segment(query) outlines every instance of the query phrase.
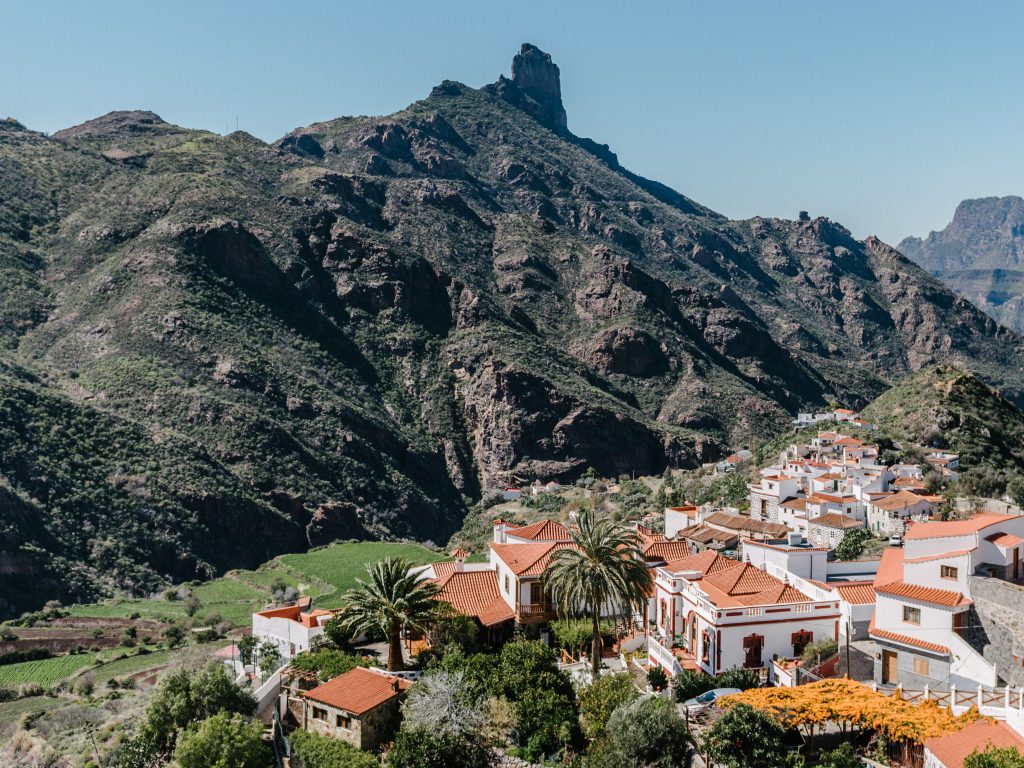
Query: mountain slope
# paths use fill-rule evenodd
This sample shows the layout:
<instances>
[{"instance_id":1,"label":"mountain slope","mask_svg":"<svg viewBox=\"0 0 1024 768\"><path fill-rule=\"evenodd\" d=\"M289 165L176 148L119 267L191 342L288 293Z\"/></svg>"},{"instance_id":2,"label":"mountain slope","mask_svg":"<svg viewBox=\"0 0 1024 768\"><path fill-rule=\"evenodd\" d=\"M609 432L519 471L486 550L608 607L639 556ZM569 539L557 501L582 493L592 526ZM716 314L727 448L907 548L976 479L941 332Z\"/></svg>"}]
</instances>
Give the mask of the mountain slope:
<instances>
[{"instance_id":1,"label":"mountain slope","mask_svg":"<svg viewBox=\"0 0 1024 768\"><path fill-rule=\"evenodd\" d=\"M902 253L939 278L955 291L980 307L998 321L1018 331L1024 329L1024 199L1015 196L966 200L959 205L950 224L942 231L930 233L925 239L908 237L897 246Z\"/></svg>"},{"instance_id":2,"label":"mountain slope","mask_svg":"<svg viewBox=\"0 0 1024 768\"><path fill-rule=\"evenodd\" d=\"M19 390L47 404L29 428L14 429L0 455L0 478L15 495L0 551L0 588L29 582L33 564L80 562L82 576L59 594L73 599L122 586L142 592L185 571L207 573L335 538L408 536L445 541L484 488L538 477L572 479L592 466L603 475L695 465L785 423L788 412L834 399L863 405L907 373L938 362L957 362L1021 399L1022 341L877 239L859 241L828 219L730 221L673 190L623 169L608 147L570 133L561 102L557 69L546 54L524 45L508 78L481 89L445 81L423 100L387 118L342 118L298 129L271 146L241 132L223 136L171 126L149 112L114 113L46 138L11 121L0 125L0 296L0 361L19 373ZM45 493L53 473L35 444L46 428L65 435L67 456L94 464L95 494L76 496L88 483L67 471L68 503ZM176 530L177 562L163 559L149 498L166 499L165 526ZM119 571L103 560L105 542L122 542ZM129 435L110 448L114 426ZM40 585L27 602L59 587Z\"/></svg>"}]
</instances>

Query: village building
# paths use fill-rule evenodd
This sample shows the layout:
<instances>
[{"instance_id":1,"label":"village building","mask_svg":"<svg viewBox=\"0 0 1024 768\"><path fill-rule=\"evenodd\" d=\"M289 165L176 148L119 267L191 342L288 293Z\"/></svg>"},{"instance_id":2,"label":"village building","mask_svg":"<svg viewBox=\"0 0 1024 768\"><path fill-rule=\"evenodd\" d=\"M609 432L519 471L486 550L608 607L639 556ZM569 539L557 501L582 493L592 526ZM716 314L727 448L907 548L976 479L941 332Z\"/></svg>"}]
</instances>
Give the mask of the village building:
<instances>
[{"instance_id":1,"label":"village building","mask_svg":"<svg viewBox=\"0 0 1024 768\"><path fill-rule=\"evenodd\" d=\"M938 497L920 495L904 488L894 493L867 501L867 523L869 531L878 538L904 534L908 520L921 521L931 517L935 513Z\"/></svg>"},{"instance_id":2,"label":"village building","mask_svg":"<svg viewBox=\"0 0 1024 768\"><path fill-rule=\"evenodd\" d=\"M807 520L807 539L814 546L822 546L833 550L841 543L849 531L864 528L864 522L841 513L831 512Z\"/></svg>"},{"instance_id":3,"label":"village building","mask_svg":"<svg viewBox=\"0 0 1024 768\"><path fill-rule=\"evenodd\" d=\"M332 611L311 608L310 598L302 598L294 605L260 611L252 615L252 636L262 643L270 643L275 646L283 660L288 660L300 653L310 650L322 641L325 624L335 616Z\"/></svg>"},{"instance_id":4,"label":"village building","mask_svg":"<svg viewBox=\"0 0 1024 768\"><path fill-rule=\"evenodd\" d=\"M1024 739L1015 729L1005 722L992 721L980 718L963 729L925 740L924 745L923 768L963 768L966 758L975 751L983 752L990 748L1001 749L1015 749L1024 755Z\"/></svg>"},{"instance_id":5,"label":"village building","mask_svg":"<svg viewBox=\"0 0 1024 768\"><path fill-rule=\"evenodd\" d=\"M665 509L665 523L666 535L687 542L692 553L710 549L715 551L736 550L741 541L748 539L767 540L783 538L790 532L785 525L753 519L746 515L718 510L710 505L699 507L694 506ZM678 554L668 560L682 558L684 554Z\"/></svg>"},{"instance_id":6,"label":"village building","mask_svg":"<svg viewBox=\"0 0 1024 768\"><path fill-rule=\"evenodd\" d=\"M649 662L664 667L672 675L688 668L715 675L734 667L766 670L773 657L798 657L807 644L828 638L838 639L841 615L836 600L817 601L791 585L750 564L727 559L710 550L658 567L655 578L656 634L648 639Z\"/></svg>"},{"instance_id":7,"label":"village building","mask_svg":"<svg viewBox=\"0 0 1024 768\"><path fill-rule=\"evenodd\" d=\"M874 578L879 566L879 559L864 559L848 561L829 560L829 547L810 545L794 535L789 542L744 542L743 560L796 587L813 599L820 601L838 601L841 617L838 636L844 640L848 634L851 640L866 639L875 607Z\"/></svg>"},{"instance_id":8,"label":"village building","mask_svg":"<svg viewBox=\"0 0 1024 768\"><path fill-rule=\"evenodd\" d=\"M466 550L458 549L452 553L454 560L433 563L418 570L424 578L432 579L439 588L438 600L447 603L456 611L475 620L481 630L480 639L488 645L499 645L512 635L515 612L502 597L499 589L496 571L490 563L468 563Z\"/></svg>"},{"instance_id":9,"label":"village building","mask_svg":"<svg viewBox=\"0 0 1024 768\"><path fill-rule=\"evenodd\" d=\"M1024 547L1024 517L985 513L966 520L917 523L906 532L903 548L887 548L873 583L878 601L870 634L879 647L875 662L875 681L881 685L900 685L908 689L959 687L995 686L999 678L995 662L984 656L974 629L972 587L976 576L1019 582L1024 576L1021 560Z\"/></svg>"},{"instance_id":10,"label":"village building","mask_svg":"<svg viewBox=\"0 0 1024 768\"><path fill-rule=\"evenodd\" d=\"M362 750L374 751L382 744L392 739L400 724L400 706L402 698L413 683L399 677L361 667L357 667L324 684L299 694L304 702L301 727L305 730L343 740Z\"/></svg>"}]
</instances>

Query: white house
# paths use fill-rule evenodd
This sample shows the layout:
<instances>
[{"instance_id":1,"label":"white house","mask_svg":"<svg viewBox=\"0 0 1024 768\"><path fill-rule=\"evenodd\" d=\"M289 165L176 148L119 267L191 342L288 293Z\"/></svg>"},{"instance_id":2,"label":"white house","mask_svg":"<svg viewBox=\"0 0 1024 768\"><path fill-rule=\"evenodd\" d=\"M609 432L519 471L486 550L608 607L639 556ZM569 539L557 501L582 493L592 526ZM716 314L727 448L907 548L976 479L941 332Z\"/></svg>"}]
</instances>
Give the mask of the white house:
<instances>
[{"instance_id":1,"label":"white house","mask_svg":"<svg viewBox=\"0 0 1024 768\"><path fill-rule=\"evenodd\" d=\"M331 611L319 609L310 611L310 600L306 597L295 605L258 612L252 615L252 636L261 642L269 642L276 646L283 660L287 660L302 652L309 650L321 641L324 633L323 627L335 614Z\"/></svg>"},{"instance_id":2,"label":"white house","mask_svg":"<svg viewBox=\"0 0 1024 768\"><path fill-rule=\"evenodd\" d=\"M1024 517L986 513L967 520L916 523L906 532L904 549L890 548L885 552L874 583L878 603L870 633L880 648L875 661L875 681L881 684L900 685L908 689L939 688L954 684L959 687L996 686L998 679L996 668L970 642L971 576L976 574L1016 580L1024 576L1020 558L1024 544Z\"/></svg>"},{"instance_id":3,"label":"white house","mask_svg":"<svg viewBox=\"0 0 1024 768\"><path fill-rule=\"evenodd\" d=\"M867 503L867 523L871 534L880 537L905 534L907 520L922 520L934 514L938 497L919 495L907 490L900 490L895 493L878 498L874 498Z\"/></svg>"},{"instance_id":4,"label":"white house","mask_svg":"<svg viewBox=\"0 0 1024 768\"><path fill-rule=\"evenodd\" d=\"M816 600L795 587L755 566L730 560L709 550L655 569L656 635L648 640L649 661L676 675L686 667L715 675L734 667L753 669L767 668L773 658L798 656L809 643L839 636L841 615L836 599Z\"/></svg>"},{"instance_id":5,"label":"white house","mask_svg":"<svg viewBox=\"0 0 1024 768\"><path fill-rule=\"evenodd\" d=\"M826 547L834 550L842 541L849 531L856 529L864 529L864 522L844 514L834 512L808 519L808 530L807 537L812 545Z\"/></svg>"}]
</instances>

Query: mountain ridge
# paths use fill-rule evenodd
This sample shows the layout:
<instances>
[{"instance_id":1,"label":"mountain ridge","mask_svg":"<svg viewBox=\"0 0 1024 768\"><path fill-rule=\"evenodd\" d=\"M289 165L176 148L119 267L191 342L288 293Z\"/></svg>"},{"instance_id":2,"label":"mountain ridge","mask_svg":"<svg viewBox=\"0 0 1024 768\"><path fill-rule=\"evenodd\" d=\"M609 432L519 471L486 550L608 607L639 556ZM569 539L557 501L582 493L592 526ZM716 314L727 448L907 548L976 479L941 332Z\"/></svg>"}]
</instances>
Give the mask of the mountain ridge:
<instances>
[{"instance_id":1,"label":"mountain ridge","mask_svg":"<svg viewBox=\"0 0 1024 768\"><path fill-rule=\"evenodd\" d=\"M90 598L119 588L145 593L163 584L267 559L267 555L349 537L447 539L485 489L544 477L571 481L591 467L606 476L700 465L785 426L791 411L833 400L861 406L911 371L943 361L967 365L1020 402L1024 343L875 237L862 242L828 218L728 220L668 187L628 172L609 149L562 126L555 63L531 45L511 78L480 89L445 80L424 99L388 117L337 118L297 129L270 145L239 131L225 136L170 126L151 113L111 113L51 137L0 125L0 189L11 202L0 216L0 363L25 372L43 405L37 419L57 425L57 413L79 413L81 423L54 452L62 462L96 465L88 495L68 481L67 504L46 495L47 463L28 433L10 435L12 450L0 453L0 478L38 510L31 528L21 508L0 509L0 556L22 564L0 574L0 584L29 585L57 561L76 575L65 592L2 590L23 600ZM165 529L177 532L183 555L174 563L147 553L152 498L160 498ZM219 519L229 507L259 526L222 553L200 546L202 531L220 541ZM138 436L98 453L97 415L118 419ZM158 457L158 445L185 444L172 463Z\"/></svg>"}]
</instances>

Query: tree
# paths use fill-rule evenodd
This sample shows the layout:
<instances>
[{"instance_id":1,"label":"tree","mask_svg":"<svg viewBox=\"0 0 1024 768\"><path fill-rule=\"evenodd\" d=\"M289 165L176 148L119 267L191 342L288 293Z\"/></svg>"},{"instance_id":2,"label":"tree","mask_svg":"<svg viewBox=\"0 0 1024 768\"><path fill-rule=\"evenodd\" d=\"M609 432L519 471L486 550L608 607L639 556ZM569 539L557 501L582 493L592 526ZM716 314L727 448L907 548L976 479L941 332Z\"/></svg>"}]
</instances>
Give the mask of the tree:
<instances>
[{"instance_id":1,"label":"tree","mask_svg":"<svg viewBox=\"0 0 1024 768\"><path fill-rule=\"evenodd\" d=\"M863 763L857 755L852 743L850 742L844 742L834 750L823 752L820 757L818 764L819 768L863 768Z\"/></svg>"},{"instance_id":2,"label":"tree","mask_svg":"<svg viewBox=\"0 0 1024 768\"><path fill-rule=\"evenodd\" d=\"M352 653L332 648L323 648L315 651L302 653L292 659L290 665L294 669L314 673L320 682L326 682L339 676L356 667L368 667L370 663L362 657Z\"/></svg>"},{"instance_id":3,"label":"tree","mask_svg":"<svg viewBox=\"0 0 1024 768\"><path fill-rule=\"evenodd\" d=\"M407 728L403 726L396 736L394 745L388 754L387 763L388 768L490 768L495 762L489 750L483 745L475 741L460 736L435 734L421 728Z\"/></svg>"},{"instance_id":4,"label":"tree","mask_svg":"<svg viewBox=\"0 0 1024 768\"><path fill-rule=\"evenodd\" d=\"M588 739L595 740L603 735L609 719L617 708L634 700L639 696L639 692L633 683L630 674L623 673L603 676L581 690L578 695L580 721L584 734Z\"/></svg>"},{"instance_id":5,"label":"tree","mask_svg":"<svg viewBox=\"0 0 1024 768\"><path fill-rule=\"evenodd\" d=\"M255 651L259 641L251 635L245 635L237 640L236 644L242 665L246 666L254 664L255 658Z\"/></svg>"},{"instance_id":6,"label":"tree","mask_svg":"<svg viewBox=\"0 0 1024 768\"><path fill-rule=\"evenodd\" d=\"M201 606L201 601L194 595L191 594L185 599L184 604L186 615L190 617L194 616L198 611Z\"/></svg>"},{"instance_id":7,"label":"tree","mask_svg":"<svg viewBox=\"0 0 1024 768\"><path fill-rule=\"evenodd\" d=\"M870 533L866 529L858 528L848 531L835 549L836 557L840 560L855 560L861 556L863 552L865 543L870 537Z\"/></svg>"},{"instance_id":8,"label":"tree","mask_svg":"<svg viewBox=\"0 0 1024 768\"><path fill-rule=\"evenodd\" d=\"M731 768L776 768L779 764L779 756L784 753L784 728L770 716L746 704L737 704L729 709L706 733L705 748L714 763L722 764Z\"/></svg>"},{"instance_id":9,"label":"tree","mask_svg":"<svg viewBox=\"0 0 1024 768\"><path fill-rule=\"evenodd\" d=\"M601 659L601 641L600 622L602 609L609 609L628 618L634 610L642 612L652 585L651 573L644 562L638 533L608 519L600 519L590 510L582 510L578 519L578 527L570 530L570 535L575 546L557 550L546 570L547 585L562 616L588 615L592 624L591 662L594 678L599 674Z\"/></svg>"},{"instance_id":10,"label":"tree","mask_svg":"<svg viewBox=\"0 0 1024 768\"><path fill-rule=\"evenodd\" d=\"M478 624L474 619L459 612L446 602L436 602L430 621L429 635L431 644L434 648L443 648L451 646L457 646L469 651L476 647L478 636Z\"/></svg>"},{"instance_id":11,"label":"tree","mask_svg":"<svg viewBox=\"0 0 1024 768\"><path fill-rule=\"evenodd\" d=\"M352 644L351 645L352 636L346 627L343 619L339 616L335 616L324 625L324 634L328 641L334 645L337 649L345 651L351 650Z\"/></svg>"},{"instance_id":12,"label":"tree","mask_svg":"<svg viewBox=\"0 0 1024 768\"><path fill-rule=\"evenodd\" d=\"M604 739L595 747L588 763L596 768L686 768L689 764L689 733L674 704L660 697L650 696L619 706L608 721Z\"/></svg>"},{"instance_id":13,"label":"tree","mask_svg":"<svg viewBox=\"0 0 1024 768\"><path fill-rule=\"evenodd\" d=\"M165 677L153 693L142 724L140 736L157 750L166 753L173 748L177 734L190 725L222 712L252 715L256 707L255 699L249 691L236 685L229 677L224 666L220 664L213 664L196 674L185 669L181 669Z\"/></svg>"},{"instance_id":14,"label":"tree","mask_svg":"<svg viewBox=\"0 0 1024 768\"><path fill-rule=\"evenodd\" d=\"M380 768L380 763L374 755L360 750L354 746L338 739L302 730L297 730L288 738L292 749L291 768Z\"/></svg>"},{"instance_id":15,"label":"tree","mask_svg":"<svg viewBox=\"0 0 1024 768\"><path fill-rule=\"evenodd\" d=\"M261 674L264 678L268 677L276 668L281 658L281 652L274 643L267 641L262 644L259 648L259 666Z\"/></svg>"},{"instance_id":16,"label":"tree","mask_svg":"<svg viewBox=\"0 0 1024 768\"><path fill-rule=\"evenodd\" d=\"M651 666L647 673L647 680L652 689L656 691L664 690L668 685L668 679L667 674L663 668L659 666Z\"/></svg>"},{"instance_id":17,"label":"tree","mask_svg":"<svg viewBox=\"0 0 1024 768\"><path fill-rule=\"evenodd\" d=\"M480 732L485 723L484 702L466 682L464 673L436 670L425 674L409 692L403 704L403 724L426 731L435 735L454 736L469 738Z\"/></svg>"},{"instance_id":18,"label":"tree","mask_svg":"<svg viewBox=\"0 0 1024 768\"><path fill-rule=\"evenodd\" d=\"M375 630L384 633L388 643L388 670L395 671L405 669L402 648L402 628L422 630L434 607L438 588L436 584L410 572L410 566L403 558L388 558L367 567L369 581L357 580L358 587L347 592L343 597L347 604L342 615L345 627L352 635Z\"/></svg>"},{"instance_id":19,"label":"tree","mask_svg":"<svg viewBox=\"0 0 1024 768\"><path fill-rule=\"evenodd\" d=\"M1017 749L1012 747L1006 748L997 748L990 746L983 751L976 750L966 757L963 764L964 768L1024 768L1024 755Z\"/></svg>"},{"instance_id":20,"label":"tree","mask_svg":"<svg viewBox=\"0 0 1024 768\"><path fill-rule=\"evenodd\" d=\"M238 714L221 713L212 716L189 728L181 737L173 755L181 768L264 768L271 763L271 755L269 749L261 737L263 729L260 723L248 721Z\"/></svg>"},{"instance_id":21,"label":"tree","mask_svg":"<svg viewBox=\"0 0 1024 768\"><path fill-rule=\"evenodd\" d=\"M760 675L757 670L732 667L714 678L703 676L708 682L708 687L701 691L702 693L713 688L735 688L743 691L760 687L761 683Z\"/></svg>"}]
</instances>

